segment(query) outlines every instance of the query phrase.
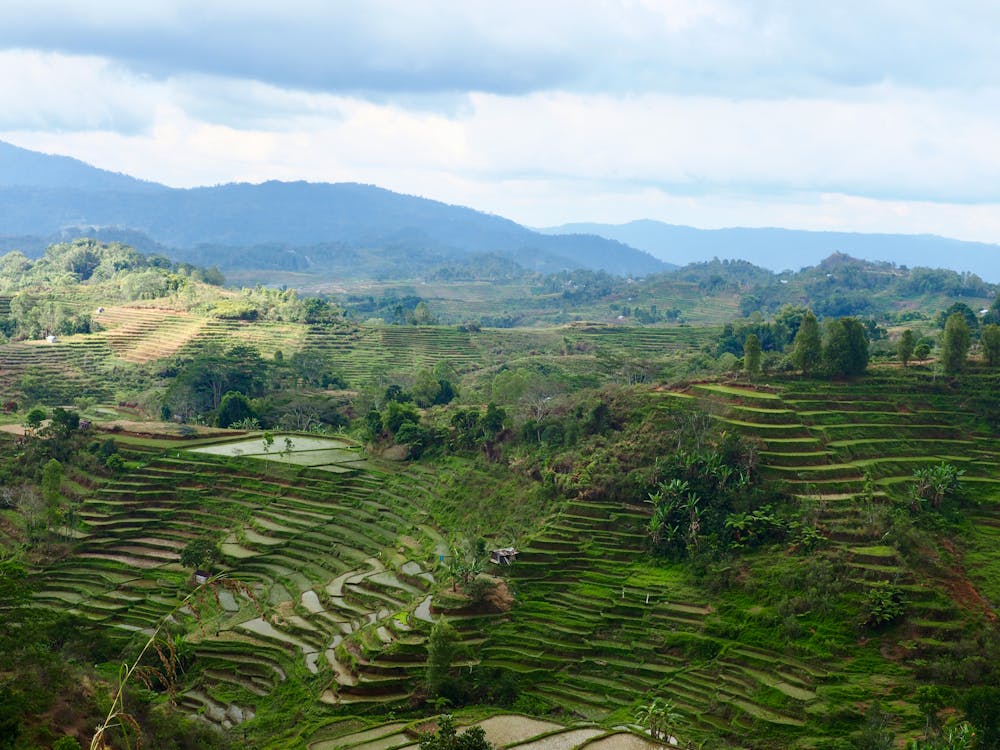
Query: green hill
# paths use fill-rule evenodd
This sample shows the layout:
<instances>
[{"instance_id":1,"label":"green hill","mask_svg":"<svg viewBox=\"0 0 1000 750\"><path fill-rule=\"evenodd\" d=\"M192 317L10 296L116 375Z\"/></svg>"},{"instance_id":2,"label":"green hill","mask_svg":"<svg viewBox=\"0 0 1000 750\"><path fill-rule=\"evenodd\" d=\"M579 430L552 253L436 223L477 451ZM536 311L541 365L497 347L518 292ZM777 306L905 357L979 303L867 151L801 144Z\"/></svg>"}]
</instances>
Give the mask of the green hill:
<instances>
[{"instance_id":1,"label":"green hill","mask_svg":"<svg viewBox=\"0 0 1000 750\"><path fill-rule=\"evenodd\" d=\"M157 265L118 246L61 245L8 281L2 302L12 337L0 347L0 606L7 627L0 632L0 723L16 748L50 745L64 733L86 742L112 709L120 662L139 660L118 717L141 732L146 746L410 748L424 720L446 709L526 747L646 747L648 708L669 705L669 734L695 747L846 748L859 745L877 717L899 741L921 737L931 718L956 728L1000 687L996 531L1000 528L997 375L977 357L948 377L927 361L900 368L877 350L867 373L846 381L801 376L773 355L766 375L734 377L735 355L715 355L743 325L779 330L792 316L732 323L702 300L706 325L573 324L535 329L353 322L333 303L278 289L225 290L200 282L196 269ZM26 323L52 320L90 323L46 341L28 336ZM168 287L161 296L127 298L131 282L142 274ZM489 564L490 551L513 546L519 552L511 566ZM784 286L807 290L816 272ZM937 310L927 309L920 321L929 331ZM657 293L679 288L653 280ZM753 278L743 266L721 270Z\"/></svg>"}]
</instances>

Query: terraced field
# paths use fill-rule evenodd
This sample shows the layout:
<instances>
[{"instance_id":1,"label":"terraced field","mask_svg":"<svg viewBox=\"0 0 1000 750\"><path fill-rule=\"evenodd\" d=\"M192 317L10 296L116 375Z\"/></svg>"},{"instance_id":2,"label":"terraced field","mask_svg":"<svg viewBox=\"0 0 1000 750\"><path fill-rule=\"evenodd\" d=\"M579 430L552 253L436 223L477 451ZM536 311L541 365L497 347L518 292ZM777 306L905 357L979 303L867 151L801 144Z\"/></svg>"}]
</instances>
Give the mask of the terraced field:
<instances>
[{"instance_id":1,"label":"terraced field","mask_svg":"<svg viewBox=\"0 0 1000 750\"><path fill-rule=\"evenodd\" d=\"M685 730L697 736L712 733L731 735L769 725L795 730L805 726L810 712L823 702L816 689L825 682L825 670L801 662L785 654L722 641L705 633L713 610L704 594L690 588L677 570L650 566L644 559L647 509L608 502L575 501L525 549L513 572L519 586L519 605L508 622L491 630L481 652L484 665L506 668L528 677L528 693L547 705L557 706L581 718L600 720L625 715L641 696L667 696L685 714Z\"/></svg>"},{"instance_id":2,"label":"terraced field","mask_svg":"<svg viewBox=\"0 0 1000 750\"><path fill-rule=\"evenodd\" d=\"M142 363L170 356L176 353L186 344L197 337L208 321L203 317L184 312L158 308L115 306L104 308L102 312L94 315L95 320L107 330L98 336L106 341L109 348L122 360L134 363Z\"/></svg>"},{"instance_id":3,"label":"terraced field","mask_svg":"<svg viewBox=\"0 0 1000 750\"><path fill-rule=\"evenodd\" d=\"M688 353L718 339L721 328L709 326L690 327L684 326L658 327L590 327L570 328L566 338L572 341L586 342L594 346L610 347L628 352L638 356L661 357L669 354Z\"/></svg>"},{"instance_id":4,"label":"terraced field","mask_svg":"<svg viewBox=\"0 0 1000 750\"><path fill-rule=\"evenodd\" d=\"M917 575L896 544L885 541L891 505L908 506L914 470L947 462L963 470L964 494L981 503L975 511L970 543L988 545L1000 520L1000 465L993 435L970 424L961 393L948 393L932 382L917 381L902 390L899 379L874 376L849 384L810 383L789 385L779 392L710 385L693 386L690 393L709 408L720 423L758 441L763 473L779 481L804 505L815 509L819 528L833 546L833 553L844 561L848 574L859 588L876 581L889 582L905 593L908 615L905 631L915 655L928 655L966 628L969 616L993 616L989 605L966 596L951 599L940 592L956 588L955 578L965 571ZM986 574L970 573L977 584L992 590L992 608L999 602ZM954 548L940 551L943 557L953 557Z\"/></svg>"},{"instance_id":5,"label":"terraced field","mask_svg":"<svg viewBox=\"0 0 1000 750\"><path fill-rule=\"evenodd\" d=\"M493 369L501 365L542 359L556 363L564 372L593 378L599 370L593 354L598 351L614 352L654 362L701 348L716 335L717 330L680 326L656 328L584 326L537 329L486 329L472 333L448 326L308 326L304 324L223 320L165 307L137 306L109 306L91 314L103 330L90 334L61 337L55 342L29 341L0 345L0 392L16 394L24 375L32 374L50 385L50 403L67 403L83 392L101 401L113 399L110 383L117 380L121 368L155 362L177 355L193 356L210 344L254 346L268 360L279 350L286 358L298 352L321 356L354 388L375 379L406 379L419 370L447 364L459 375ZM135 377L149 377L134 369Z\"/></svg>"},{"instance_id":6,"label":"terraced field","mask_svg":"<svg viewBox=\"0 0 1000 750\"><path fill-rule=\"evenodd\" d=\"M181 706L227 727L253 716L260 697L272 693L294 673L309 685L315 700L334 705L365 703L390 706L406 700L421 680L425 660L424 639L433 617L429 604L435 564L445 542L431 526L413 521L426 515L415 504L432 479L419 476L404 481L411 493L397 492L396 468L341 455L344 471L332 472L294 459L317 451L308 437L295 436L301 449L275 462L247 456L222 456L195 450L162 449L138 442L125 449L132 459L145 459L129 476L99 489L77 512L82 524L74 557L39 574L38 604L75 613L123 633L150 633L191 591L191 572L179 564L180 551L194 538L218 538L228 585L216 584L216 597L195 611L185 608L173 615L187 620L199 676L181 697ZM459 629L476 638L474 621Z\"/></svg>"},{"instance_id":7,"label":"terraced field","mask_svg":"<svg viewBox=\"0 0 1000 750\"><path fill-rule=\"evenodd\" d=\"M497 748L517 748L521 750L574 750L585 747L595 750L653 750L661 745L643 736L637 729L623 727L611 730L593 724L583 723L568 726L515 714L499 714L458 726L459 733L471 727L482 727L487 740ZM390 722L351 732L352 726L349 722L342 726L336 726L321 734L309 744L309 750L416 750L421 732L426 730L425 722Z\"/></svg>"},{"instance_id":8,"label":"terraced field","mask_svg":"<svg viewBox=\"0 0 1000 750\"><path fill-rule=\"evenodd\" d=\"M99 400L112 399L112 394L102 373L113 359L113 354L105 341L95 335L79 335L59 339L52 343L45 341L26 341L0 345L0 392L13 395L18 393L26 376L44 384L57 402L67 403L84 392Z\"/></svg>"}]
</instances>

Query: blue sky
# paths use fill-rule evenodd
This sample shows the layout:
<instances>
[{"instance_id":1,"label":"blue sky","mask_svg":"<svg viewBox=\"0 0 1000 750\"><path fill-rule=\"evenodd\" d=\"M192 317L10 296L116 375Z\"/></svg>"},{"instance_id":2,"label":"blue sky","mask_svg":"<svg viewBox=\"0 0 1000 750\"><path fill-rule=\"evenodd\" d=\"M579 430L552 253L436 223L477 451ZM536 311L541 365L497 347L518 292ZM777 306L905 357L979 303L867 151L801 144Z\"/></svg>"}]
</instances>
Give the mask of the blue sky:
<instances>
[{"instance_id":1,"label":"blue sky","mask_svg":"<svg viewBox=\"0 0 1000 750\"><path fill-rule=\"evenodd\" d=\"M572 221L624 222L641 217L705 227L760 226L937 234L1000 243L1000 6L997 2L896 0L808 2L802 0L436 1L135 2L34 0L30 3L0 2L0 138L24 147L74 156L99 166L180 187L268 179L363 182L478 208L538 227Z\"/></svg>"}]
</instances>

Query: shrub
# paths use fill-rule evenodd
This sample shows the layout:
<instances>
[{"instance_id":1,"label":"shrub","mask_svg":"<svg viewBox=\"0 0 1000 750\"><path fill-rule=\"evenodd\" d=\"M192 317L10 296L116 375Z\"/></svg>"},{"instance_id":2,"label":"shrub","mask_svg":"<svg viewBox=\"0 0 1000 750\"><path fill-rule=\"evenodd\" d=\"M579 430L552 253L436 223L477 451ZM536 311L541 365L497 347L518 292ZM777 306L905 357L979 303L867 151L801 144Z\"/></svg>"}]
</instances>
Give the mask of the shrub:
<instances>
[{"instance_id":1,"label":"shrub","mask_svg":"<svg viewBox=\"0 0 1000 750\"><path fill-rule=\"evenodd\" d=\"M876 628L888 624L901 617L905 611L905 603L900 589L886 581L878 581L871 586L866 593L862 606L862 623L863 627Z\"/></svg>"}]
</instances>

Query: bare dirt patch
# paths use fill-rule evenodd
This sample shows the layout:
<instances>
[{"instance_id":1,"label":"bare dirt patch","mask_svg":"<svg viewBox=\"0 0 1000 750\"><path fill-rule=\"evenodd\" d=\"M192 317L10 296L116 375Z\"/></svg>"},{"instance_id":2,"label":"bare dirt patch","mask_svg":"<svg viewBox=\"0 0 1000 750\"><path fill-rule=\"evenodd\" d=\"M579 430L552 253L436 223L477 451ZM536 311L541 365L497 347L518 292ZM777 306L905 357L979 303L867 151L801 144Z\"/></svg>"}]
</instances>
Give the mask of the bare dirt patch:
<instances>
[{"instance_id":1,"label":"bare dirt patch","mask_svg":"<svg viewBox=\"0 0 1000 750\"><path fill-rule=\"evenodd\" d=\"M197 437L201 438L220 436L232 437L244 433L230 430L222 430L218 428L196 425L181 424L169 422L141 421L120 419L95 424L94 429L105 432L124 433L138 437L181 439Z\"/></svg>"},{"instance_id":2,"label":"bare dirt patch","mask_svg":"<svg viewBox=\"0 0 1000 750\"><path fill-rule=\"evenodd\" d=\"M997 622L997 614L986 599L982 596L969 580L961 562L962 558L961 551L956 548L950 539L942 539L941 544L955 561L953 565L947 568L948 576L942 581L950 597L961 607L967 610L980 611L992 622Z\"/></svg>"}]
</instances>

